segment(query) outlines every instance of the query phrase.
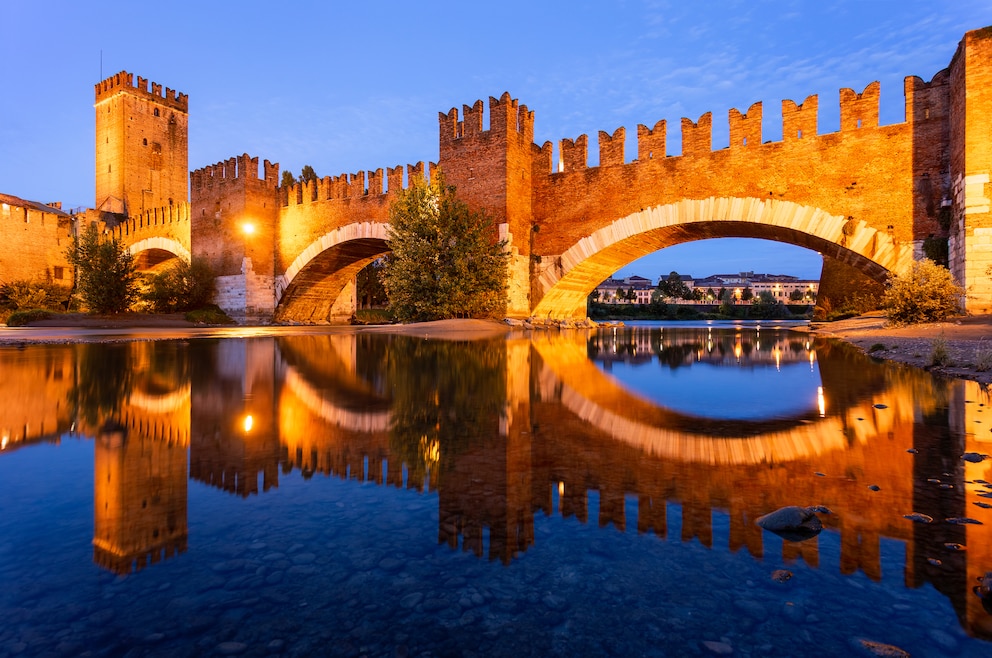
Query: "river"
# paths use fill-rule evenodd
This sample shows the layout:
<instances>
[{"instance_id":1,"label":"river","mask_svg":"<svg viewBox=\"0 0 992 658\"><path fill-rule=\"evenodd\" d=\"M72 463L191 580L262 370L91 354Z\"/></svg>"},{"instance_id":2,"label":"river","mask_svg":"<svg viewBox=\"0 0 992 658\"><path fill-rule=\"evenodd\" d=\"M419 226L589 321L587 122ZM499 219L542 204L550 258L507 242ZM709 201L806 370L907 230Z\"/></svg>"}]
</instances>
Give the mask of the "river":
<instances>
[{"instance_id":1,"label":"river","mask_svg":"<svg viewBox=\"0 0 992 658\"><path fill-rule=\"evenodd\" d=\"M844 344L795 332L783 324L633 323L628 327L511 334L508 338L460 341L344 330L288 329L248 336L206 332L168 339L153 331L118 332L111 341L0 346L0 655L486 656L867 655L891 645L917 656L986 656L992 653L992 604L974 591L992 565L992 464L988 390L972 382L939 380L920 370L872 360ZM769 532L754 523L764 514L790 506L819 506L822 531L800 542Z\"/></svg>"}]
</instances>

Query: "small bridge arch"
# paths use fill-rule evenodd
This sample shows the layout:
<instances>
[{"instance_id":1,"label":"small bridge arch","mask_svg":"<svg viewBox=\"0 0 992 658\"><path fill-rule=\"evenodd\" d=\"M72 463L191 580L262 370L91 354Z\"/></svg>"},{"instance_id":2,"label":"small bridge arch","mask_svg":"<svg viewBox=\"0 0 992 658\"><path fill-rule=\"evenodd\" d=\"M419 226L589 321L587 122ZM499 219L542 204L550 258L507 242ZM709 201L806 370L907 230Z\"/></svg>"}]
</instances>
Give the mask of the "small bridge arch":
<instances>
[{"instance_id":1,"label":"small bridge arch","mask_svg":"<svg viewBox=\"0 0 992 658\"><path fill-rule=\"evenodd\" d=\"M129 253L134 257L138 269L142 271L154 271L164 264L170 262L176 257L188 263L191 261L191 252L180 242L172 238L160 236L156 236L140 240L128 246Z\"/></svg>"},{"instance_id":2,"label":"small bridge arch","mask_svg":"<svg viewBox=\"0 0 992 658\"><path fill-rule=\"evenodd\" d=\"M339 301L349 284L353 283L359 271L374 260L389 252L388 244L389 225L382 222L365 221L350 223L330 231L311 242L293 261L284 273L276 278L276 319L283 320L313 322L329 321L339 315L349 316L352 311Z\"/></svg>"},{"instance_id":3,"label":"small bridge arch","mask_svg":"<svg viewBox=\"0 0 992 658\"><path fill-rule=\"evenodd\" d=\"M616 220L574 243L540 274L536 282L533 315L537 317L580 318L585 316L587 297L597 285L628 263L663 248L686 242L721 237L764 238L805 247L852 266L874 280L884 282L890 274L907 272L913 264L913 245L896 243L891 236L868 226L866 222L830 214L816 207L783 200L730 197L711 197L706 199L685 199L672 203L649 207Z\"/></svg>"}]
</instances>

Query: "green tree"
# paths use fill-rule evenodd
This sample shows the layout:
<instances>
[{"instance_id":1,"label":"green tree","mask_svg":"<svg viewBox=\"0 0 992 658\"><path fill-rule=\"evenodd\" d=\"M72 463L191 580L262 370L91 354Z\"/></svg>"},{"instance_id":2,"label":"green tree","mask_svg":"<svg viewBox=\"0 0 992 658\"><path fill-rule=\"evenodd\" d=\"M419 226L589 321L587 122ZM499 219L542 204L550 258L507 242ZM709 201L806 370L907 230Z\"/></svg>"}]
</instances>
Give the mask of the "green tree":
<instances>
[{"instance_id":1,"label":"green tree","mask_svg":"<svg viewBox=\"0 0 992 658\"><path fill-rule=\"evenodd\" d=\"M302 170L298 181L302 184L318 180L318 176L312 166L308 165L305 165Z\"/></svg>"},{"instance_id":2,"label":"green tree","mask_svg":"<svg viewBox=\"0 0 992 658\"><path fill-rule=\"evenodd\" d=\"M378 258L358 272L356 279L356 292L359 308L372 308L386 305L388 301L384 281L385 258Z\"/></svg>"},{"instance_id":3,"label":"green tree","mask_svg":"<svg viewBox=\"0 0 992 658\"><path fill-rule=\"evenodd\" d=\"M78 239L77 243L67 249L66 255L69 262L76 268L78 291L87 309L94 313L121 313L127 311L138 298L138 276L135 270L134 259L124 244L115 238L102 239L95 226L91 226Z\"/></svg>"},{"instance_id":4,"label":"green tree","mask_svg":"<svg viewBox=\"0 0 992 658\"><path fill-rule=\"evenodd\" d=\"M689 288L682 280L678 272L672 271L666 280L660 280L657 287L665 297L675 299L685 299L690 292Z\"/></svg>"},{"instance_id":5,"label":"green tree","mask_svg":"<svg viewBox=\"0 0 992 658\"><path fill-rule=\"evenodd\" d=\"M281 175L281 187L286 188L290 187L296 184L297 180L290 170L284 170Z\"/></svg>"},{"instance_id":6,"label":"green tree","mask_svg":"<svg viewBox=\"0 0 992 658\"><path fill-rule=\"evenodd\" d=\"M491 219L484 213L470 211L467 205L456 197L454 187L445 184L439 171L431 182L419 179L403 190L390 209L390 232L388 243L392 253L386 262L385 283L394 316L401 321L421 321L455 317L497 317L505 314L507 265L504 241L498 240Z\"/></svg>"},{"instance_id":7,"label":"green tree","mask_svg":"<svg viewBox=\"0 0 992 658\"><path fill-rule=\"evenodd\" d=\"M750 301L754 296L752 289L748 286L743 289L741 297L742 301Z\"/></svg>"},{"instance_id":8,"label":"green tree","mask_svg":"<svg viewBox=\"0 0 992 658\"><path fill-rule=\"evenodd\" d=\"M798 302L803 300L804 295L803 291L798 289L794 289L790 294L789 299L794 302Z\"/></svg>"},{"instance_id":9,"label":"green tree","mask_svg":"<svg viewBox=\"0 0 992 658\"><path fill-rule=\"evenodd\" d=\"M193 310L203 308L211 302L214 291L214 274L206 263L199 259L194 259L190 262L178 258L178 262L164 271L152 276L142 297L149 302L156 312L176 312Z\"/></svg>"},{"instance_id":10,"label":"green tree","mask_svg":"<svg viewBox=\"0 0 992 658\"><path fill-rule=\"evenodd\" d=\"M890 280L883 298L883 305L889 322L896 324L910 324L941 321L960 313L964 290L954 282L950 272L945 268L928 259L913 263L912 270L903 276L894 275Z\"/></svg>"}]
</instances>

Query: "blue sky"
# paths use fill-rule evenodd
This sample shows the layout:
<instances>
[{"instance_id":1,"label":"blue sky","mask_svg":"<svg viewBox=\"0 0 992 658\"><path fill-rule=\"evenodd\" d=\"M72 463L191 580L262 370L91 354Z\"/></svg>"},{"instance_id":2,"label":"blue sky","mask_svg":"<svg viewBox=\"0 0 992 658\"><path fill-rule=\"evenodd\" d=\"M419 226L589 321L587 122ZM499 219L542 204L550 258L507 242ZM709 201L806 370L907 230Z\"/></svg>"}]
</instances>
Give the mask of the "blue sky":
<instances>
[{"instance_id":1,"label":"blue sky","mask_svg":"<svg viewBox=\"0 0 992 658\"><path fill-rule=\"evenodd\" d=\"M438 113L508 91L535 112L535 142L590 136L590 164L596 163L598 131L627 127L627 160L635 154L636 125L668 120L670 154L680 153L679 119L714 112L714 149L728 143L727 111L764 101L764 140L781 138L780 101L820 94L820 133L838 130L840 87L861 90L874 79L881 82L881 123L903 122L903 77L916 74L927 80L947 65L963 32L992 24L992 4L988 0L730 1L710 2L628 1L374 2L171 2L167 3L4 0L0 5L0 81L0 191L36 201L62 200L65 207L93 206L93 84L105 77L124 69L190 95L190 167L197 168L246 152L297 172L308 163L322 176L438 159ZM765 241L705 241L663 250L620 270L654 278L674 270L696 276L745 270L818 277L821 258L807 250Z\"/></svg>"}]
</instances>

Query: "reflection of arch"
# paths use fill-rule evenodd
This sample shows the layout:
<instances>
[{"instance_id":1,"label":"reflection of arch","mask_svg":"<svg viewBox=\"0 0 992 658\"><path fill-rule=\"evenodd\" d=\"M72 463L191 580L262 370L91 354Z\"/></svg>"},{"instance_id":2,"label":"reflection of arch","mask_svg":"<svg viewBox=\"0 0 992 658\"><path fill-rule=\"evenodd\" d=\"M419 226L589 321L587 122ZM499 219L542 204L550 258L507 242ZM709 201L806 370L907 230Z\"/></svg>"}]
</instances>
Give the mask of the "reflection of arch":
<instances>
[{"instance_id":1,"label":"reflection of arch","mask_svg":"<svg viewBox=\"0 0 992 658\"><path fill-rule=\"evenodd\" d=\"M361 433L385 432L389 430L392 418L391 410L352 410L338 405L313 386L291 366L287 366L285 382L287 387L317 416L326 420L334 426Z\"/></svg>"},{"instance_id":2,"label":"reflection of arch","mask_svg":"<svg viewBox=\"0 0 992 658\"><path fill-rule=\"evenodd\" d=\"M674 203L648 208L619 219L581 239L562 254L556 267L549 268L540 275L537 285L540 297L532 314L538 317L584 317L587 295L601 282L625 265L641 257L667 247L686 242L721 237L766 238L805 247L854 267L873 279L884 281L890 272L901 273L909 269L913 261L912 244L896 244L891 236L868 226L865 222L829 214L817 208L780 200L765 200L756 198L712 197L700 200L687 199Z\"/></svg>"},{"instance_id":3,"label":"reflection of arch","mask_svg":"<svg viewBox=\"0 0 992 658\"><path fill-rule=\"evenodd\" d=\"M186 383L185 387L163 394L152 394L137 390L132 391L128 399L128 405L139 408L148 413L157 414L168 414L185 409L189 407L191 391L190 385Z\"/></svg>"},{"instance_id":4,"label":"reflection of arch","mask_svg":"<svg viewBox=\"0 0 992 658\"><path fill-rule=\"evenodd\" d=\"M535 338L531 341L545 367L540 376L540 389L560 398L562 404L578 417L619 441L636 446L647 453L676 461L728 465L775 463L847 449L851 439L863 443L871 436L884 429L894 416L912 418L912 405L903 405L881 414L874 414L870 405L862 404L848 408L843 415L820 418L816 416L771 422L721 421L694 418L668 410L632 394L595 366L587 357L584 339Z\"/></svg>"},{"instance_id":5,"label":"reflection of arch","mask_svg":"<svg viewBox=\"0 0 992 658\"><path fill-rule=\"evenodd\" d=\"M191 254L189 250L176 240L159 236L143 239L129 246L128 251L138 262L138 270L151 270L159 265L174 258L179 258L188 263L191 261Z\"/></svg>"},{"instance_id":6,"label":"reflection of arch","mask_svg":"<svg viewBox=\"0 0 992 658\"><path fill-rule=\"evenodd\" d=\"M316 239L299 254L281 276L277 277L276 296L279 317L300 320L327 319L332 306L347 284L352 281L359 271L374 259L387 253L389 249L386 243L389 228L387 224L374 222L363 222L350 224L331 231Z\"/></svg>"}]
</instances>

